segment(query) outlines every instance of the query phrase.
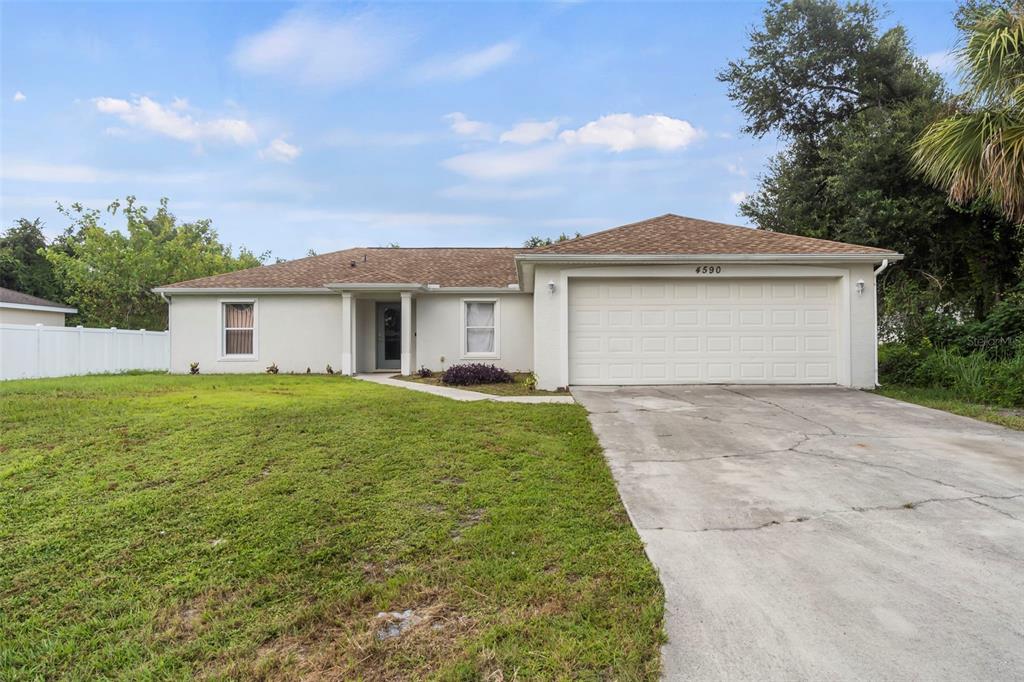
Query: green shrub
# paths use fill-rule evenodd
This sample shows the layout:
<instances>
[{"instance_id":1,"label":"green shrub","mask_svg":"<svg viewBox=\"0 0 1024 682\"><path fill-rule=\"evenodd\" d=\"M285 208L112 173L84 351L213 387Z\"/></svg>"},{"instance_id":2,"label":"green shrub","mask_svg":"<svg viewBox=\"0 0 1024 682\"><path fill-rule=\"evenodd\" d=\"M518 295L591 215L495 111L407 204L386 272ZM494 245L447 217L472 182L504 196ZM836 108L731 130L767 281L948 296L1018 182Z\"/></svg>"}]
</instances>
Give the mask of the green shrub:
<instances>
[{"instance_id":1,"label":"green shrub","mask_svg":"<svg viewBox=\"0 0 1024 682\"><path fill-rule=\"evenodd\" d=\"M992 401L996 404L1014 407L1024 406L1024 353L1018 352L1017 356L1009 360L997 363L995 370L990 378L990 386L995 396Z\"/></svg>"},{"instance_id":2,"label":"green shrub","mask_svg":"<svg viewBox=\"0 0 1024 682\"><path fill-rule=\"evenodd\" d=\"M961 356L949 351L938 351L924 361L918 370L917 385L951 389L958 398L975 402L986 402L988 397L988 387L986 377L992 373L993 365L983 354Z\"/></svg>"},{"instance_id":3,"label":"green shrub","mask_svg":"<svg viewBox=\"0 0 1024 682\"><path fill-rule=\"evenodd\" d=\"M1013 358L1002 360L994 360L980 352L962 356L950 350L935 350L925 346L913 348L900 344L887 344L879 348L879 369L881 382L885 385L891 384L946 389L957 399L973 402L1009 406L1024 406L1024 351L1024 343L1018 341Z\"/></svg>"},{"instance_id":4,"label":"green shrub","mask_svg":"<svg viewBox=\"0 0 1024 682\"><path fill-rule=\"evenodd\" d=\"M914 385L917 381L917 373L920 366L925 359L932 351L929 347L923 346L913 347L903 344L884 344L879 347L878 355L879 373L883 383Z\"/></svg>"}]
</instances>

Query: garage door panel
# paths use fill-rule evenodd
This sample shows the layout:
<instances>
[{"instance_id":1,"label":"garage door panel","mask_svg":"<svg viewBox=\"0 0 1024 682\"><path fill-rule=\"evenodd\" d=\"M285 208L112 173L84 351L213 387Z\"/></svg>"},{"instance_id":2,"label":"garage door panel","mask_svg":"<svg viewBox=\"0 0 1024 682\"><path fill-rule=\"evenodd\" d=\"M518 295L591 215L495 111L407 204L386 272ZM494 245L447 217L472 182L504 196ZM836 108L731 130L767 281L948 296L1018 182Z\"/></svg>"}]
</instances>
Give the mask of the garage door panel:
<instances>
[{"instance_id":1,"label":"garage door panel","mask_svg":"<svg viewBox=\"0 0 1024 682\"><path fill-rule=\"evenodd\" d=\"M603 282L587 280L574 281L569 288L570 384L655 383L835 383L837 371L837 288L835 280L724 280L711 281L641 280Z\"/></svg>"}]
</instances>

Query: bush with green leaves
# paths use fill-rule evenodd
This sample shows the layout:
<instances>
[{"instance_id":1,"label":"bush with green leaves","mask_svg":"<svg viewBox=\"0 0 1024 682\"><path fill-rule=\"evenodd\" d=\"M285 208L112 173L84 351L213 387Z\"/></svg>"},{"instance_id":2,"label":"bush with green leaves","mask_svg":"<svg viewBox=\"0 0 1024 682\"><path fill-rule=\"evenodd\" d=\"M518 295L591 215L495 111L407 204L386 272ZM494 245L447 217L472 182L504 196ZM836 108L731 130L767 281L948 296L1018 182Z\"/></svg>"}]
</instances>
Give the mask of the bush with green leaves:
<instances>
[{"instance_id":1,"label":"bush with green leaves","mask_svg":"<svg viewBox=\"0 0 1024 682\"><path fill-rule=\"evenodd\" d=\"M902 344L886 344L879 349L879 365L880 379L883 385L891 384L946 389L957 398L965 401L1014 407L1024 406L1024 340L1019 340L1013 349L1011 358L995 359L981 352L964 355L945 349L937 349L924 345L913 347Z\"/></svg>"}]
</instances>

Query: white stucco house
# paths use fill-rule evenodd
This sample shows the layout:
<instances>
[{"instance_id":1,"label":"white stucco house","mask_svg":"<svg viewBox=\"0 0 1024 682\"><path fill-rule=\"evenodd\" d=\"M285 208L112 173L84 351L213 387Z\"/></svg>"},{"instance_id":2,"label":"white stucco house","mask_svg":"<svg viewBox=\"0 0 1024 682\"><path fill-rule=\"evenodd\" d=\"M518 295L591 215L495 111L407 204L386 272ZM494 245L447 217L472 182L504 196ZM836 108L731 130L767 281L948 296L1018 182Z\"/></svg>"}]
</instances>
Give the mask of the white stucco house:
<instances>
[{"instance_id":1,"label":"white stucco house","mask_svg":"<svg viewBox=\"0 0 1024 682\"><path fill-rule=\"evenodd\" d=\"M65 326L65 319L66 315L77 313L77 309L66 305L6 288L0 287L0 324L36 325L41 324L47 326Z\"/></svg>"},{"instance_id":2,"label":"white stucco house","mask_svg":"<svg viewBox=\"0 0 1024 682\"><path fill-rule=\"evenodd\" d=\"M669 214L538 248L355 248L156 288L170 302L171 372L186 372L195 361L204 373L261 372L273 362L284 372L323 372L328 364L344 374L383 371L409 374L421 366L436 370L466 361L493 363L510 370L534 371L541 389L584 384L798 383L872 387L876 384L876 273L903 256L888 250L727 225Z\"/></svg>"}]
</instances>

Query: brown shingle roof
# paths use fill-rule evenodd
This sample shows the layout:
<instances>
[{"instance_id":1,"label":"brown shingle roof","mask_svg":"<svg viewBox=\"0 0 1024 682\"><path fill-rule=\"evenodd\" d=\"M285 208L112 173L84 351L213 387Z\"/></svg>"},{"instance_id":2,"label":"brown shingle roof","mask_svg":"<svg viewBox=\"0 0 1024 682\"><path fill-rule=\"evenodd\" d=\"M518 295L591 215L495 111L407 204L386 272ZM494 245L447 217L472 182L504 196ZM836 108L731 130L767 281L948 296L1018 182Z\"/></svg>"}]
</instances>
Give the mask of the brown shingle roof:
<instances>
[{"instance_id":1,"label":"brown shingle roof","mask_svg":"<svg viewBox=\"0 0 1024 682\"><path fill-rule=\"evenodd\" d=\"M11 289L0 287L0 303L5 303L23 305L45 306L58 308L74 312L75 309L64 304L52 301L20 292Z\"/></svg>"},{"instance_id":2,"label":"brown shingle roof","mask_svg":"<svg viewBox=\"0 0 1024 682\"><path fill-rule=\"evenodd\" d=\"M354 248L260 267L171 284L165 288L317 288L332 283L348 283L387 284L400 283L437 284L443 287L505 287L518 281L514 257L522 249L500 248Z\"/></svg>"},{"instance_id":3,"label":"brown shingle roof","mask_svg":"<svg viewBox=\"0 0 1024 682\"><path fill-rule=\"evenodd\" d=\"M435 284L445 287L505 287L518 281L514 256L519 254L616 255L727 255L732 254L795 255L862 255L897 256L893 251L729 225L668 214L659 217L610 229L552 245L528 250L508 248L355 248L244 270L170 284L163 288L319 288L332 283L387 284Z\"/></svg>"},{"instance_id":4,"label":"brown shingle roof","mask_svg":"<svg viewBox=\"0 0 1024 682\"><path fill-rule=\"evenodd\" d=\"M532 250L535 254L640 255L668 254L673 255L729 255L733 254L790 255L874 254L894 256L895 252L882 249L718 223L670 214L610 229Z\"/></svg>"}]
</instances>

